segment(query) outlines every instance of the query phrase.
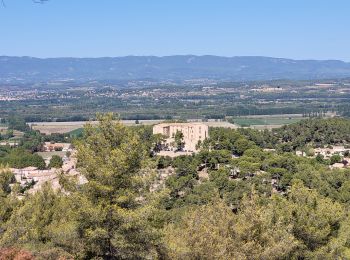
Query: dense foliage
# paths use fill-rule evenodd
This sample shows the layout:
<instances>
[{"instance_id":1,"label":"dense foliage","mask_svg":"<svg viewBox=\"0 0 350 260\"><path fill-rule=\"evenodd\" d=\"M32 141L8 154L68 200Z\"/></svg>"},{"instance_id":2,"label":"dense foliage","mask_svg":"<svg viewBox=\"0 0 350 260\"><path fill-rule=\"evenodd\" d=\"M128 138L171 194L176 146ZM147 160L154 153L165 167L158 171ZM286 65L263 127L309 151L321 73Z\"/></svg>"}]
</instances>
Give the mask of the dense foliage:
<instances>
[{"instance_id":1,"label":"dense foliage","mask_svg":"<svg viewBox=\"0 0 350 260\"><path fill-rule=\"evenodd\" d=\"M24 168L29 166L33 166L43 170L46 166L45 162L43 158L37 154L33 154L23 148L11 148L4 146L6 147L0 147L0 164L7 165L13 168Z\"/></svg>"},{"instance_id":2,"label":"dense foliage","mask_svg":"<svg viewBox=\"0 0 350 260\"><path fill-rule=\"evenodd\" d=\"M258 146L262 148L271 148L278 149L285 152L289 152L304 148L307 146L312 147L322 147L330 145L342 145L349 146L350 142L350 120L335 118L324 119L320 118L303 119L299 122L268 131L268 130L261 131L248 128L243 128L235 130L220 128L211 129L210 139L206 141L206 147L208 148L232 150L236 148L236 153L240 154L240 149L245 145L249 144L245 141L241 140L240 143L235 143L241 136L253 142Z\"/></svg>"},{"instance_id":3,"label":"dense foliage","mask_svg":"<svg viewBox=\"0 0 350 260\"><path fill-rule=\"evenodd\" d=\"M312 143L319 146L337 144L346 144L350 143L350 121L339 118L332 118L327 120L321 119L314 119L304 120L298 123L286 126L284 126L276 131L279 137L285 142L291 143L292 147L299 147L309 143Z\"/></svg>"},{"instance_id":4,"label":"dense foliage","mask_svg":"<svg viewBox=\"0 0 350 260\"><path fill-rule=\"evenodd\" d=\"M61 168L63 164L63 161L61 157L57 155L53 155L51 159L50 160L48 167L51 168Z\"/></svg>"},{"instance_id":5,"label":"dense foliage","mask_svg":"<svg viewBox=\"0 0 350 260\"><path fill-rule=\"evenodd\" d=\"M23 132L28 130L29 128L24 118L19 116L10 115L7 120L8 125L9 129L14 130L22 131Z\"/></svg>"},{"instance_id":6,"label":"dense foliage","mask_svg":"<svg viewBox=\"0 0 350 260\"><path fill-rule=\"evenodd\" d=\"M350 169L333 170L316 158L298 157L292 152L287 152L280 148L285 143L294 142L302 135L302 146L316 143L315 129L325 135L332 133L334 142L346 142L347 120L340 119L307 121L271 132L266 131L260 132L247 129L211 129L210 138L203 143L201 152L191 156L180 156L175 158L154 156L150 151L160 139L151 135L150 128L141 126L130 128L112 120L112 115L99 116L100 125L86 125L84 136L76 145L78 152L78 166L89 182L80 186L67 176L61 176L62 190L54 191L47 185L42 190L21 200L16 200L16 189L10 187L14 177L4 169L0 176L0 248L12 252L9 248L16 248L41 259L56 259L60 257L82 259L301 259L350 259L350 217L349 213L350 193ZM171 172L162 185L159 173ZM290 133L287 141L282 138L282 133ZM300 135L291 135L290 130L299 131ZM311 128L310 132L295 129ZM277 148L274 150L266 150L262 148Z\"/></svg>"}]
</instances>

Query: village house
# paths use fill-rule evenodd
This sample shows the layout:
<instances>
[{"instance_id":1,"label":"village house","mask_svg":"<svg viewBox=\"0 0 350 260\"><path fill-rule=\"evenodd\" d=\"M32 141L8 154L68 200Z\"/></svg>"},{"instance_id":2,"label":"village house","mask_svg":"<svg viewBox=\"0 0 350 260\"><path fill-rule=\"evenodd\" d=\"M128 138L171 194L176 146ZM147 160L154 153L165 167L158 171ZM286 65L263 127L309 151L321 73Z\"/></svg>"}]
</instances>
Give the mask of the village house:
<instances>
[{"instance_id":1,"label":"village house","mask_svg":"<svg viewBox=\"0 0 350 260\"><path fill-rule=\"evenodd\" d=\"M332 147L320 148L315 148L311 150L313 150L313 154L312 157L319 155L323 156L325 159L329 159L334 155L338 154L341 156L346 156L349 150L343 146L330 146ZM303 157L307 156L307 153L304 151L296 151L295 154L299 156L303 156Z\"/></svg>"},{"instance_id":2,"label":"village house","mask_svg":"<svg viewBox=\"0 0 350 260\"><path fill-rule=\"evenodd\" d=\"M341 162L337 162L330 165L329 166L330 169L337 169L348 168L350 159L349 156L349 150L347 147L343 146L328 146L330 147L322 148L317 148L313 149L312 155L309 157L314 157L314 158L319 155L320 155L324 158L322 159L330 160L334 155L338 155L342 158ZM307 153L303 151L296 151L296 155L304 157L308 156L307 155Z\"/></svg>"},{"instance_id":3,"label":"village house","mask_svg":"<svg viewBox=\"0 0 350 260\"><path fill-rule=\"evenodd\" d=\"M318 154L322 155L326 158L330 158L331 156L335 154L340 154L338 155L344 156L344 154L348 149L347 149L343 146L331 146L333 147L325 148L315 148L314 151L316 155Z\"/></svg>"},{"instance_id":4,"label":"village house","mask_svg":"<svg viewBox=\"0 0 350 260\"><path fill-rule=\"evenodd\" d=\"M55 151L67 151L71 150L71 144L69 143L57 143L45 142L44 147L44 151L48 152Z\"/></svg>"},{"instance_id":5,"label":"village house","mask_svg":"<svg viewBox=\"0 0 350 260\"><path fill-rule=\"evenodd\" d=\"M83 184L87 182L86 178L82 175L80 173L76 168L77 159L76 158L76 153L77 152L73 151L71 156L66 158L61 168L57 169L58 168L53 168L44 170L40 170L35 167L28 167L20 169L10 168L14 175L17 183L22 187L30 186L28 193L34 193L41 189L45 183L49 183L54 190L60 189L58 174L62 172L68 176L75 177L79 185ZM30 184L33 183L32 187Z\"/></svg>"}]
</instances>

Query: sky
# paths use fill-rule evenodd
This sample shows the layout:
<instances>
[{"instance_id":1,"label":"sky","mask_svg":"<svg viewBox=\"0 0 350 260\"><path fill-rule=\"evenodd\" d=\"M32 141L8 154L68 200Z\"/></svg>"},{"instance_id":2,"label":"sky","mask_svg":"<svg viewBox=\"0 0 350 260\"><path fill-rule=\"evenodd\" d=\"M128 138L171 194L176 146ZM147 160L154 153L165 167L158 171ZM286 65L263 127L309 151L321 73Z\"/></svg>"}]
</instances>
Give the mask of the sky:
<instances>
[{"instance_id":1,"label":"sky","mask_svg":"<svg viewBox=\"0 0 350 260\"><path fill-rule=\"evenodd\" d=\"M344 0L49 0L42 4L37 4L30 0L3 0L5 5L0 7L0 55L15 56L52 57L112 57L132 55L152 55L159 56L191 54L196 55L244 56L264 56L300 59L338 59L350 62L350 0Z\"/></svg>"}]
</instances>

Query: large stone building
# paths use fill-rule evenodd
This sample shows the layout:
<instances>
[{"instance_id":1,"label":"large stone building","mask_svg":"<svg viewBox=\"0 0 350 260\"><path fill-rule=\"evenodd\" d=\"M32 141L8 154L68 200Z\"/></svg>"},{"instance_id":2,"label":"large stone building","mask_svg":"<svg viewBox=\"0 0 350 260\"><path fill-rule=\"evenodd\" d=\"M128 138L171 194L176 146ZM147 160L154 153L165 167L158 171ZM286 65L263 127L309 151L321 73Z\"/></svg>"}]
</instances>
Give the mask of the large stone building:
<instances>
[{"instance_id":1,"label":"large stone building","mask_svg":"<svg viewBox=\"0 0 350 260\"><path fill-rule=\"evenodd\" d=\"M161 123L153 127L153 134L162 134L167 138L165 142L169 145L174 142L174 138L177 131L183 132L184 150L187 151L196 151L196 146L199 141L204 141L208 136L208 126L202 123Z\"/></svg>"}]
</instances>

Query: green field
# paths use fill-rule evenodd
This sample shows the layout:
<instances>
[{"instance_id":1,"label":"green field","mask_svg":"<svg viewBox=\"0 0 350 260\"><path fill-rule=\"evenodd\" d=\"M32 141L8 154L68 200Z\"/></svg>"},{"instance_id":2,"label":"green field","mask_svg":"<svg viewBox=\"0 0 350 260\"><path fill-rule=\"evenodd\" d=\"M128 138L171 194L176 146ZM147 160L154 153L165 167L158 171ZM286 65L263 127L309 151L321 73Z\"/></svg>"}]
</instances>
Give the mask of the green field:
<instances>
[{"instance_id":1,"label":"green field","mask_svg":"<svg viewBox=\"0 0 350 260\"><path fill-rule=\"evenodd\" d=\"M304 118L299 117L295 118L290 118L282 117L280 118L276 117L256 118L247 118L241 117L239 118L234 118L233 121L234 123L239 125L242 126L263 125L284 125L298 122Z\"/></svg>"},{"instance_id":2,"label":"green field","mask_svg":"<svg viewBox=\"0 0 350 260\"><path fill-rule=\"evenodd\" d=\"M82 135L83 131L83 128L80 128L73 130L69 132L70 136L73 137L77 137L81 135Z\"/></svg>"}]
</instances>

